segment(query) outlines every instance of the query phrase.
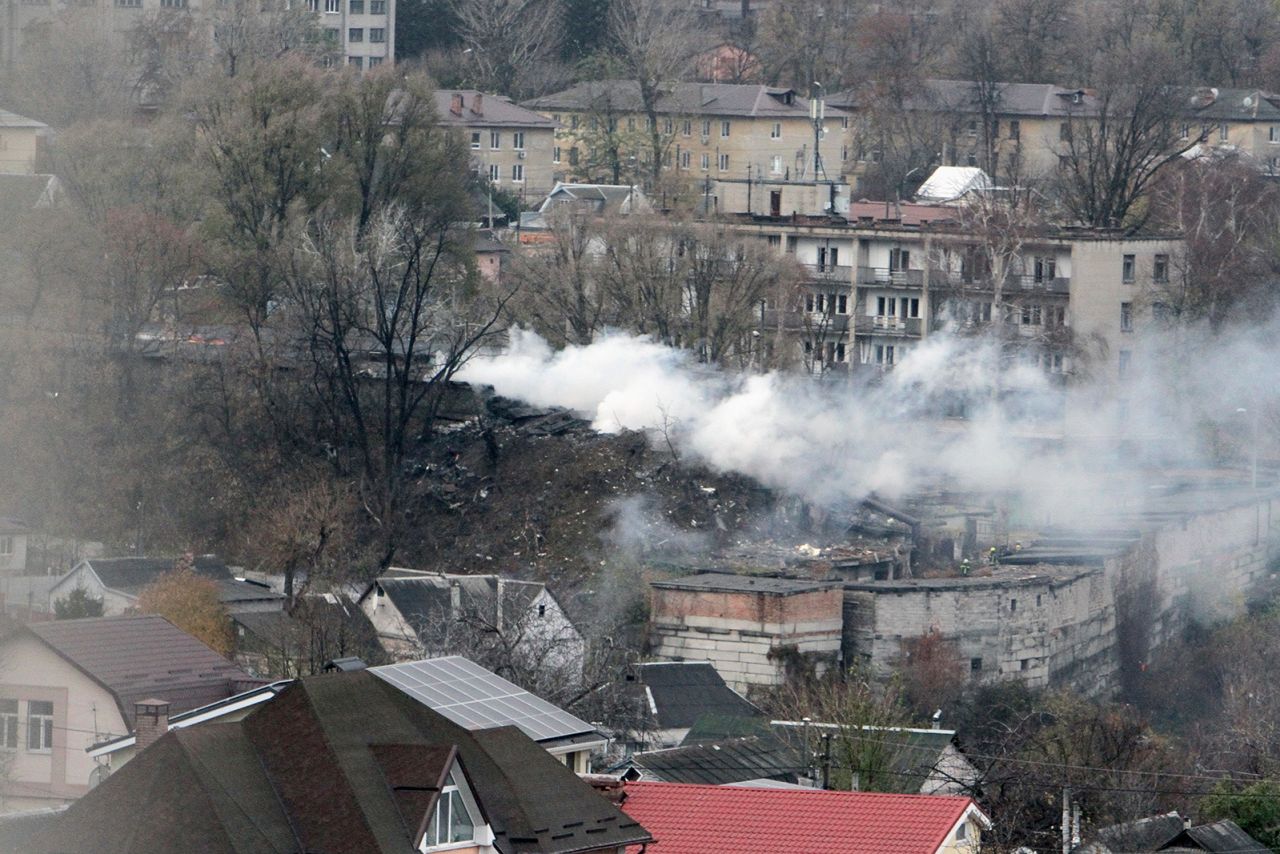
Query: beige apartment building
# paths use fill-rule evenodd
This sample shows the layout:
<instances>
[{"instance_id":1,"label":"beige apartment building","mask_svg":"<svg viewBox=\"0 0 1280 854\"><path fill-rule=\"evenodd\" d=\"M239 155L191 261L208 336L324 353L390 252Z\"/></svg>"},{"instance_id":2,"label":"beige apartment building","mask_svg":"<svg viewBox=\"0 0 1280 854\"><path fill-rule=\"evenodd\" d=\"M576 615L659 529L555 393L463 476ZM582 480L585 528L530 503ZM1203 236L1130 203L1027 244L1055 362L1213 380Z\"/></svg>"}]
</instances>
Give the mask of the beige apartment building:
<instances>
[{"instance_id":1,"label":"beige apartment building","mask_svg":"<svg viewBox=\"0 0 1280 854\"><path fill-rule=\"evenodd\" d=\"M554 152L557 122L498 95L489 95L473 90L439 90L435 93L441 124L462 131L470 147L473 169L496 187L509 192L530 203L544 198L555 186Z\"/></svg>"},{"instance_id":2,"label":"beige apartment building","mask_svg":"<svg viewBox=\"0 0 1280 854\"><path fill-rule=\"evenodd\" d=\"M743 84L678 83L662 96L657 110L664 166L692 186L723 179L812 180L840 176L840 155L847 150L848 116L844 111L825 105L820 109L792 89ZM559 124L553 155L557 179L565 181L635 183L649 173L646 164L651 156L651 133L636 81L617 80L583 83L561 92L528 101L523 104ZM815 171L815 143L819 155Z\"/></svg>"},{"instance_id":3,"label":"beige apartment building","mask_svg":"<svg viewBox=\"0 0 1280 854\"><path fill-rule=\"evenodd\" d=\"M5 19L0 28L0 59L7 67L20 60L32 35L58 15L74 16L100 31L118 35L123 46L131 30L150 17L161 14L199 14L201 10L217 9L222 0L5 0ZM341 61L353 67L367 69L395 60L395 0L297 0L317 16L318 26L334 46ZM276 0L288 8L290 0Z\"/></svg>"},{"instance_id":4,"label":"beige apartment building","mask_svg":"<svg viewBox=\"0 0 1280 854\"><path fill-rule=\"evenodd\" d=\"M0 110L0 173L9 174L34 174L37 170L37 160L41 153L48 130L48 126L38 121L4 110Z\"/></svg>"}]
</instances>

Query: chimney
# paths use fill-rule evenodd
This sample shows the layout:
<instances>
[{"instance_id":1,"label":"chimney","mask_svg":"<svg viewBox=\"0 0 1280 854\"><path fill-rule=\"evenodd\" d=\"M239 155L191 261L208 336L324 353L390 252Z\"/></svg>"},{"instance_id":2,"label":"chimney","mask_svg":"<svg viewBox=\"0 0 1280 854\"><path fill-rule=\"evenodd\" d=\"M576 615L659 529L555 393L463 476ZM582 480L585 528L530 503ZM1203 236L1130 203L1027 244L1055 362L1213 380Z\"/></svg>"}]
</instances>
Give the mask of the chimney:
<instances>
[{"instance_id":1,"label":"chimney","mask_svg":"<svg viewBox=\"0 0 1280 854\"><path fill-rule=\"evenodd\" d=\"M170 705L168 701L157 699L146 699L135 704L135 724L136 752L140 752L167 733L169 726L168 720Z\"/></svg>"},{"instance_id":2,"label":"chimney","mask_svg":"<svg viewBox=\"0 0 1280 854\"><path fill-rule=\"evenodd\" d=\"M454 580L449 583L450 601L450 615L451 619L456 619L460 616L461 610L461 591L459 582Z\"/></svg>"},{"instance_id":3,"label":"chimney","mask_svg":"<svg viewBox=\"0 0 1280 854\"><path fill-rule=\"evenodd\" d=\"M477 91L474 96L471 108L472 113L478 116L483 116L483 94Z\"/></svg>"},{"instance_id":4,"label":"chimney","mask_svg":"<svg viewBox=\"0 0 1280 854\"><path fill-rule=\"evenodd\" d=\"M454 93L452 96L450 111L454 116L461 116L463 111L464 101L462 93Z\"/></svg>"}]
</instances>

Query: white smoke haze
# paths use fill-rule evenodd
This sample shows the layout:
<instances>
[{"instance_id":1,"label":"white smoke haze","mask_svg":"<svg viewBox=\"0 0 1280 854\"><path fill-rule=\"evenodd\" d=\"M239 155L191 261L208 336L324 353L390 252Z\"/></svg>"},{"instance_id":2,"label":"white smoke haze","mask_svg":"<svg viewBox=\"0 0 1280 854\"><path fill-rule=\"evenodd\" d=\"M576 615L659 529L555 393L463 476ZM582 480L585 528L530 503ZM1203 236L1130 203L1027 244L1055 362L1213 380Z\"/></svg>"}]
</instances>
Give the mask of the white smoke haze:
<instances>
[{"instance_id":1,"label":"white smoke haze","mask_svg":"<svg viewBox=\"0 0 1280 854\"><path fill-rule=\"evenodd\" d=\"M499 394L546 406L562 406L583 413L599 431L640 430L719 471L749 475L766 486L824 504L860 499L874 492L892 501L922 489L943 487L964 492L1003 493L1016 497L1022 516L1039 524L1084 524L1116 508L1139 509L1150 485L1143 468L1164 464L1209 466L1206 424L1224 425L1243 437L1238 407L1254 407L1264 419L1280 396L1280 372L1275 351L1280 329L1275 324L1230 336L1165 335L1135 346L1135 363L1149 366L1117 386L1108 379L1072 392L1096 404L1099 423L1111 423L1122 411L1123 435L1139 443L1121 450L1117 438L1084 442L1061 438L1061 419L1037 422L1013 416L990 389L1015 392L1021 408L1050 410L1062 392L1050 387L1039 368L1001 365L998 345L989 339L936 334L921 343L877 385L821 381L786 373L737 375L693 363L688 354L633 335L612 333L589 345L555 351L534 333L516 329L502 355L473 359L460 376L465 381L493 386ZM985 402L964 420L924 416L940 397L964 391Z\"/></svg>"}]
</instances>

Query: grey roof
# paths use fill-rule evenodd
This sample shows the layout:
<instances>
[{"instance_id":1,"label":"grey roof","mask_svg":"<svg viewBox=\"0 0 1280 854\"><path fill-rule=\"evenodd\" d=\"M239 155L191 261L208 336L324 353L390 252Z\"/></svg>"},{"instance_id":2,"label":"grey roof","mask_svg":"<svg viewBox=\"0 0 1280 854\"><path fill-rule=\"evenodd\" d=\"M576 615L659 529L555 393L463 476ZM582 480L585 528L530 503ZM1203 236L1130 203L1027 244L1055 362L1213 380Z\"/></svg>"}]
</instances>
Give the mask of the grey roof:
<instances>
[{"instance_id":1,"label":"grey roof","mask_svg":"<svg viewBox=\"0 0 1280 854\"><path fill-rule=\"evenodd\" d=\"M1096 99L1089 91L1044 83L995 83L996 113L1002 116L1048 117L1055 116L1083 115L1095 109ZM928 79L903 105L906 110L931 110L961 113L972 112L979 110L979 91L974 81L942 79ZM829 103L848 109L860 109L868 106L875 100L875 83L871 85L834 94L828 99Z\"/></svg>"},{"instance_id":2,"label":"grey roof","mask_svg":"<svg viewBox=\"0 0 1280 854\"><path fill-rule=\"evenodd\" d=\"M45 123L17 114L7 110L0 109L0 127L15 128L23 127L27 128L44 129L48 127Z\"/></svg>"},{"instance_id":3,"label":"grey roof","mask_svg":"<svg viewBox=\"0 0 1280 854\"><path fill-rule=\"evenodd\" d=\"M1203 119L1246 121L1252 120L1265 121L1280 121L1280 96L1256 89L1224 88L1203 88L1196 91L1189 99L1190 107L1187 116Z\"/></svg>"},{"instance_id":4,"label":"grey roof","mask_svg":"<svg viewBox=\"0 0 1280 854\"><path fill-rule=\"evenodd\" d=\"M1184 820L1177 811L1099 828L1095 833L1097 840L1110 849L1121 851L1155 851L1180 833L1184 827Z\"/></svg>"},{"instance_id":5,"label":"grey roof","mask_svg":"<svg viewBox=\"0 0 1280 854\"><path fill-rule=\"evenodd\" d=\"M441 123L447 126L510 128L540 128L553 129L557 126L556 122L500 96L479 92L475 90L438 90L434 93ZM455 95L462 95L462 114L458 115L452 112ZM479 99L480 112L476 111L477 95L483 95Z\"/></svg>"},{"instance_id":6,"label":"grey roof","mask_svg":"<svg viewBox=\"0 0 1280 854\"><path fill-rule=\"evenodd\" d=\"M1217 822L1185 829L1158 849L1162 851L1179 850L1214 852L1221 854L1269 854L1270 850L1246 833L1235 823L1229 820L1222 820Z\"/></svg>"},{"instance_id":7,"label":"grey roof","mask_svg":"<svg viewBox=\"0 0 1280 854\"><path fill-rule=\"evenodd\" d=\"M147 586L174 569L179 559L175 557L150 558L146 557L119 557L115 558L92 558L85 561L106 587L136 597ZM283 596L265 587L236 579L224 562L217 555L201 555L194 558L193 565L195 573L216 582L220 601L229 604L268 600L283 600Z\"/></svg>"},{"instance_id":8,"label":"grey roof","mask_svg":"<svg viewBox=\"0 0 1280 854\"><path fill-rule=\"evenodd\" d=\"M535 741L543 742L596 733L591 725L461 656L439 658L371 668L370 672L468 730L477 730L514 725Z\"/></svg>"},{"instance_id":9,"label":"grey roof","mask_svg":"<svg viewBox=\"0 0 1280 854\"><path fill-rule=\"evenodd\" d=\"M495 836L494 845L501 854L566 854L645 843L651 835L513 726L470 733L366 672L314 676L294 683L240 722L196 726L167 734L79 801L30 847L28 854L79 850L90 837L95 851L110 854L197 850L216 854L284 852L411 851L426 822L446 774L456 757Z\"/></svg>"},{"instance_id":10,"label":"grey roof","mask_svg":"<svg viewBox=\"0 0 1280 854\"><path fill-rule=\"evenodd\" d=\"M678 578L651 582L652 587L663 589L700 590L727 592L761 593L784 596L840 588L839 582L830 582L718 572L708 572Z\"/></svg>"},{"instance_id":11,"label":"grey roof","mask_svg":"<svg viewBox=\"0 0 1280 854\"><path fill-rule=\"evenodd\" d=\"M637 686L644 686L656 710L657 725L662 729L690 728L706 714L739 718L762 717L760 710L728 686L710 662L652 662L633 665L631 676Z\"/></svg>"},{"instance_id":12,"label":"grey roof","mask_svg":"<svg viewBox=\"0 0 1280 854\"><path fill-rule=\"evenodd\" d=\"M30 527L23 521L14 517L0 516L0 534L23 534L30 533Z\"/></svg>"},{"instance_id":13,"label":"grey roof","mask_svg":"<svg viewBox=\"0 0 1280 854\"><path fill-rule=\"evenodd\" d=\"M541 583L502 578L495 575L457 575L423 572L414 570L391 568L371 584L360 599L377 589L389 598L404 619L412 626L422 625L434 620L453 616L451 602L451 590L455 585L459 590L460 606L465 611L493 621L497 615L499 585L503 590L502 602L503 614L510 616L527 609L545 588Z\"/></svg>"},{"instance_id":14,"label":"grey roof","mask_svg":"<svg viewBox=\"0 0 1280 854\"><path fill-rule=\"evenodd\" d=\"M635 754L629 763L661 781L674 783L723 785L761 779L795 782L804 764L799 752L776 738L764 736L703 743Z\"/></svg>"},{"instance_id":15,"label":"grey roof","mask_svg":"<svg viewBox=\"0 0 1280 854\"><path fill-rule=\"evenodd\" d=\"M805 118L809 117L809 101L789 89L749 84L697 83L676 83L659 98L658 113L699 116ZM643 110L638 82L632 80L606 80L580 83L566 90L524 102L525 106L542 111L603 111L609 109L621 112L639 113ZM843 115L841 110L829 108L828 114Z\"/></svg>"},{"instance_id":16,"label":"grey roof","mask_svg":"<svg viewBox=\"0 0 1280 854\"><path fill-rule=\"evenodd\" d=\"M142 615L32 623L26 629L83 672L112 692L126 721L133 722L134 704L152 696L168 701L174 714L220 700L257 683L237 666L162 617L154 615Z\"/></svg>"}]
</instances>

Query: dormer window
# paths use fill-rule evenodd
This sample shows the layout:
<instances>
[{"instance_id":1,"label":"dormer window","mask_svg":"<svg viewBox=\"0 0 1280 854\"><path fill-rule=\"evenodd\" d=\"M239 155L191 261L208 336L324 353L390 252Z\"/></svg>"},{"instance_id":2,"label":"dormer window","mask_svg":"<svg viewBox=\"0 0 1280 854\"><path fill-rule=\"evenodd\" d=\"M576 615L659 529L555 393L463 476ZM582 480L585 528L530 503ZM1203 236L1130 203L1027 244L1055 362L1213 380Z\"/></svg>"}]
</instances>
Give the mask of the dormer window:
<instances>
[{"instance_id":1,"label":"dormer window","mask_svg":"<svg viewBox=\"0 0 1280 854\"><path fill-rule=\"evenodd\" d=\"M478 809L468 791L457 783L457 768L450 774L436 802L435 809L419 848L422 853L461 847L467 844L475 845L477 835L476 831L481 822Z\"/></svg>"}]
</instances>

